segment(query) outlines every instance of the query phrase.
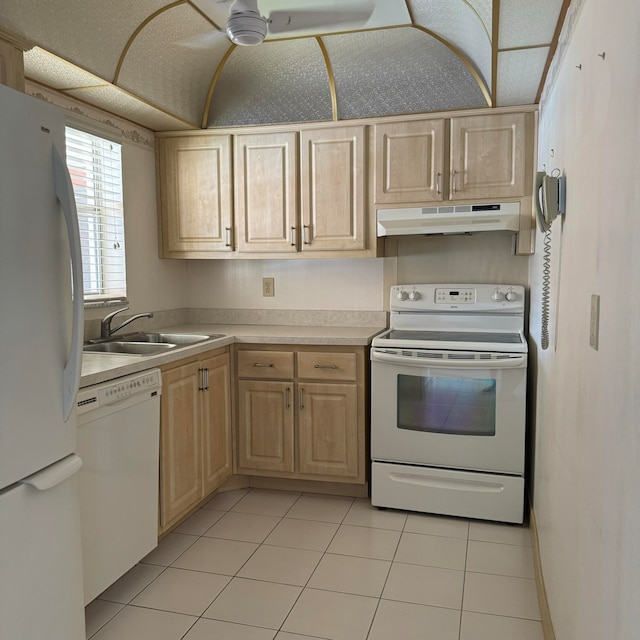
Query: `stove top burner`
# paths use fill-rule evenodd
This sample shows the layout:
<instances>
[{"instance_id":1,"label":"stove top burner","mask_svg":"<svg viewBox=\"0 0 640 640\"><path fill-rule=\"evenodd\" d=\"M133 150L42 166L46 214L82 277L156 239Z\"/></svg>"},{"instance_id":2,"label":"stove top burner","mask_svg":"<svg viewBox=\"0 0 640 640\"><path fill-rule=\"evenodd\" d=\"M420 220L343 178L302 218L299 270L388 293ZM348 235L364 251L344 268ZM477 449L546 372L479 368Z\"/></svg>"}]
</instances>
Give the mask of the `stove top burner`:
<instances>
[{"instance_id":1,"label":"stove top burner","mask_svg":"<svg viewBox=\"0 0 640 640\"><path fill-rule=\"evenodd\" d=\"M518 333L494 332L450 331L445 331L421 330L417 331L403 330L395 330L391 329L386 335L380 337L386 340L391 341L395 340L400 341L435 342L483 343L502 344L523 344L522 336Z\"/></svg>"}]
</instances>

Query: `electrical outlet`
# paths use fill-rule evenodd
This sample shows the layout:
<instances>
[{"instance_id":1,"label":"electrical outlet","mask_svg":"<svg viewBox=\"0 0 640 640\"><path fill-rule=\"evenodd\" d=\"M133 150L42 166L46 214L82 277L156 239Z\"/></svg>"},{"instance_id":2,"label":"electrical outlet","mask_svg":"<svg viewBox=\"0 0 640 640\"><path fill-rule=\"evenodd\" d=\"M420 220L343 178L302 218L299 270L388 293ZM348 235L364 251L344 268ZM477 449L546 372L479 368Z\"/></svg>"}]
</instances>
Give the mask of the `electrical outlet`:
<instances>
[{"instance_id":1,"label":"electrical outlet","mask_svg":"<svg viewBox=\"0 0 640 640\"><path fill-rule=\"evenodd\" d=\"M270 277L271 278L262 278L263 297L271 297L275 296L275 291L274 278Z\"/></svg>"},{"instance_id":2,"label":"electrical outlet","mask_svg":"<svg viewBox=\"0 0 640 640\"><path fill-rule=\"evenodd\" d=\"M590 325L589 340L589 344L594 350L598 351L599 333L599 325L600 303L600 296L592 293L591 298Z\"/></svg>"}]
</instances>

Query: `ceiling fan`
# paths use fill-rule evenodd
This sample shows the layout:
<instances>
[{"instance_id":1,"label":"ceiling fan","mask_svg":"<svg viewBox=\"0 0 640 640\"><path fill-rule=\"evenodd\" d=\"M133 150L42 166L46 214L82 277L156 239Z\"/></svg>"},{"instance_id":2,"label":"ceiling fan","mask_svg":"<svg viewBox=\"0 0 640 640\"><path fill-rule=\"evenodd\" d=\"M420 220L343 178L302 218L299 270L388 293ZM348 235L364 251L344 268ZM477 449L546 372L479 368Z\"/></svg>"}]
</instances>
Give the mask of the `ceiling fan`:
<instances>
[{"instance_id":1,"label":"ceiling fan","mask_svg":"<svg viewBox=\"0 0 640 640\"><path fill-rule=\"evenodd\" d=\"M284 34L301 30L340 26L350 27L364 24L369 18L374 10L375 4L374 0L362 0L347 6L341 1L342 7L321 7L271 11L267 16L262 16L258 7L258 0L234 0L230 7L227 21L226 32L230 40L237 45L250 46L262 43L268 34ZM219 4L225 3L225 0L219 0Z\"/></svg>"}]
</instances>

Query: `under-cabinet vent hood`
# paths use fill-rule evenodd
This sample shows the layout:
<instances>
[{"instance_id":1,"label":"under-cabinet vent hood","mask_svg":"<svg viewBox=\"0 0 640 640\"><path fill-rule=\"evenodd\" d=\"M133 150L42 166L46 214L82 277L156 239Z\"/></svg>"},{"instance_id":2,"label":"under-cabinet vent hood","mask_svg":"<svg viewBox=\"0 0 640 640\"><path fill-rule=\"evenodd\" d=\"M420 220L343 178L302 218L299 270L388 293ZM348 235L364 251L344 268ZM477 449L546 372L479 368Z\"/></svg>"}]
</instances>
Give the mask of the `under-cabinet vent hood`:
<instances>
[{"instance_id":1,"label":"under-cabinet vent hood","mask_svg":"<svg viewBox=\"0 0 640 640\"><path fill-rule=\"evenodd\" d=\"M520 202L508 202L507 203L464 205L450 205L434 207L424 207L393 209L377 209L377 236L416 235L470 233L481 231L518 231L519 225Z\"/></svg>"}]
</instances>

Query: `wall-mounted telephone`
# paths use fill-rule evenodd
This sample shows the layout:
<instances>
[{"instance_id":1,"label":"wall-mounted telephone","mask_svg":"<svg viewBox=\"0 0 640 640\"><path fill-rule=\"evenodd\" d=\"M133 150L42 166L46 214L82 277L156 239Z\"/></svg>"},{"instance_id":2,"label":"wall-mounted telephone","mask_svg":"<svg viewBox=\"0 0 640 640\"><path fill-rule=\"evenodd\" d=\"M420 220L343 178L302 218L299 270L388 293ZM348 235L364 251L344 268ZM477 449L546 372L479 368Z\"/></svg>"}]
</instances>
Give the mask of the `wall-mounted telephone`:
<instances>
[{"instance_id":1,"label":"wall-mounted telephone","mask_svg":"<svg viewBox=\"0 0 640 640\"><path fill-rule=\"evenodd\" d=\"M536 178L536 186L534 196L537 215L539 226L544 233L549 230L552 223L558 215L564 213L565 195L565 178L553 175L548 175L544 172L538 172Z\"/></svg>"},{"instance_id":2,"label":"wall-mounted telephone","mask_svg":"<svg viewBox=\"0 0 640 640\"><path fill-rule=\"evenodd\" d=\"M542 296L541 329L541 346L545 351L549 345L549 333L548 329L549 319L549 313L551 258L551 225L558 215L565 212L566 191L565 186L565 178L559 175L548 175L543 171L537 173L534 197L538 223L544 234Z\"/></svg>"}]
</instances>

